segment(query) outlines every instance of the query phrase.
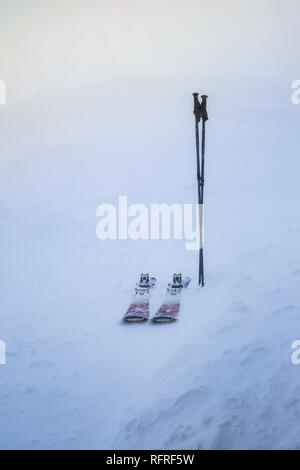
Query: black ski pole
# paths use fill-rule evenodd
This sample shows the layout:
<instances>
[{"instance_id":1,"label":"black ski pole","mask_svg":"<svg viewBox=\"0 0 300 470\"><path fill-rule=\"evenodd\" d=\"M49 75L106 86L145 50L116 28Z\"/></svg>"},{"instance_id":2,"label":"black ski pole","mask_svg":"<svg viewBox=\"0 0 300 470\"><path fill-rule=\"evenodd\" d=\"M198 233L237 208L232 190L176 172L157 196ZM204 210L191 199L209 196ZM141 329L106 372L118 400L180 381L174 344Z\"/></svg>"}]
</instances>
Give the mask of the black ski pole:
<instances>
[{"instance_id":1,"label":"black ski pole","mask_svg":"<svg viewBox=\"0 0 300 470\"><path fill-rule=\"evenodd\" d=\"M202 94L202 101L200 105L198 98L198 93L193 93L194 101L195 128L196 140L197 168L198 196L199 216L200 243L199 250L199 285L204 286L204 264L203 241L203 221L204 187L204 180L205 158L205 143L206 131L205 124L208 119L207 110L207 96ZM199 135L199 124L202 118L202 131L201 154L201 163L200 160Z\"/></svg>"}]
</instances>

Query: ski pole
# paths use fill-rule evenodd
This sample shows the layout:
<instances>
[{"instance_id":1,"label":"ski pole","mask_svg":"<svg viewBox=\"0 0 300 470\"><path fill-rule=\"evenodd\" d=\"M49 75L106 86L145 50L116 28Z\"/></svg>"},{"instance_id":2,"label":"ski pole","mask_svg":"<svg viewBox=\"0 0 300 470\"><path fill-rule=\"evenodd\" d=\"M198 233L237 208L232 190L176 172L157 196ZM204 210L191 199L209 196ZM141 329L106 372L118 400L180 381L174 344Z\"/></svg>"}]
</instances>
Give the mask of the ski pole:
<instances>
[{"instance_id":1,"label":"ski pole","mask_svg":"<svg viewBox=\"0 0 300 470\"><path fill-rule=\"evenodd\" d=\"M203 211L204 195L204 180L205 158L205 146L206 128L205 124L208 119L207 110L207 95L201 95L202 101L200 105L198 98L199 94L197 93L193 93L194 101L195 128L196 140L197 171L198 195L199 217L199 229L200 233L199 252L199 273L198 281L199 285L204 286L204 261L203 238L203 225L204 221L203 217L204 215ZM201 154L201 163L200 160L199 135L199 124L202 118L202 131Z\"/></svg>"}]
</instances>

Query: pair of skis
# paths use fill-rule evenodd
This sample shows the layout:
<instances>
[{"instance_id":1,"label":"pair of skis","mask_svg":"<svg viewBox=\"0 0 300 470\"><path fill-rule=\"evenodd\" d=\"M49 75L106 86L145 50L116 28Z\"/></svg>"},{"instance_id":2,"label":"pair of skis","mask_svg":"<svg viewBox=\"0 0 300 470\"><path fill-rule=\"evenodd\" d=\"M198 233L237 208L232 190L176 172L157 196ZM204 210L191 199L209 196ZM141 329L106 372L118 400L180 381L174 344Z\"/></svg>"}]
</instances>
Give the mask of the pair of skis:
<instances>
[{"instance_id":1,"label":"pair of skis","mask_svg":"<svg viewBox=\"0 0 300 470\"><path fill-rule=\"evenodd\" d=\"M188 287L191 280L189 277L183 279L181 274L174 274L172 283L168 284L165 300L164 302L151 320L154 323L168 323L176 321L180 310L180 297L183 289ZM135 291L135 298L123 318L124 321L130 323L144 322L149 320L149 302L151 290L155 287L156 282L156 278L149 278L149 274L141 274L140 281L136 286Z\"/></svg>"}]
</instances>

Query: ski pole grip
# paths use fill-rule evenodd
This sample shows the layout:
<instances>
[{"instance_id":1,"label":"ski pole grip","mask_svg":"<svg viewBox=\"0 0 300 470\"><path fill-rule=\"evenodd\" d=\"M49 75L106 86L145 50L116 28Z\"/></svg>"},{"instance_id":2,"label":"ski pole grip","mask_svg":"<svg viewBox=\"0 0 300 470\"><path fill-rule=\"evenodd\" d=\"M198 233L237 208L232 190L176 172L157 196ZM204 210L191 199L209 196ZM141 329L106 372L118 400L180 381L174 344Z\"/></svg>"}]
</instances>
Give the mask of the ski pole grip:
<instances>
[{"instance_id":1,"label":"ski pole grip","mask_svg":"<svg viewBox=\"0 0 300 470\"><path fill-rule=\"evenodd\" d=\"M202 105L206 110L207 104L207 100L208 96L207 95L203 95L201 96L202 100L201 106Z\"/></svg>"},{"instance_id":2,"label":"ski pole grip","mask_svg":"<svg viewBox=\"0 0 300 470\"><path fill-rule=\"evenodd\" d=\"M193 93L194 101L194 102L195 108L198 102L198 99L199 93Z\"/></svg>"},{"instance_id":3,"label":"ski pole grip","mask_svg":"<svg viewBox=\"0 0 300 470\"><path fill-rule=\"evenodd\" d=\"M201 117L200 107L199 98L198 100L199 93L193 93L194 103L194 109L193 113L195 117L196 124L197 126L200 121Z\"/></svg>"}]
</instances>

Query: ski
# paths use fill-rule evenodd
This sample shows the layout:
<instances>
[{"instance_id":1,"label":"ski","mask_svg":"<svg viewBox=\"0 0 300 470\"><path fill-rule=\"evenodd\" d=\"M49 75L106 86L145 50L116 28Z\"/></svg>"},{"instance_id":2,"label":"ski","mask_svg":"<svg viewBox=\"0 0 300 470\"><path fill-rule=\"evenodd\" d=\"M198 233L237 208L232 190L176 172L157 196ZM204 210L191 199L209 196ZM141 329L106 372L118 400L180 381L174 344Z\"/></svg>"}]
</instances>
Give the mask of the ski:
<instances>
[{"instance_id":1,"label":"ski","mask_svg":"<svg viewBox=\"0 0 300 470\"><path fill-rule=\"evenodd\" d=\"M192 278L187 277L183 279L181 274L173 274L173 283L168 284L165 301L151 320L154 323L168 323L176 321L179 313L180 307L180 300L182 289L187 288Z\"/></svg>"},{"instance_id":2,"label":"ski","mask_svg":"<svg viewBox=\"0 0 300 470\"><path fill-rule=\"evenodd\" d=\"M149 278L149 274L141 274L139 283L136 284L135 291L135 297L133 302L132 302L123 318L124 321L129 323L144 322L149 319L149 301L150 293L151 289L155 286L156 280L155 278Z\"/></svg>"}]
</instances>

